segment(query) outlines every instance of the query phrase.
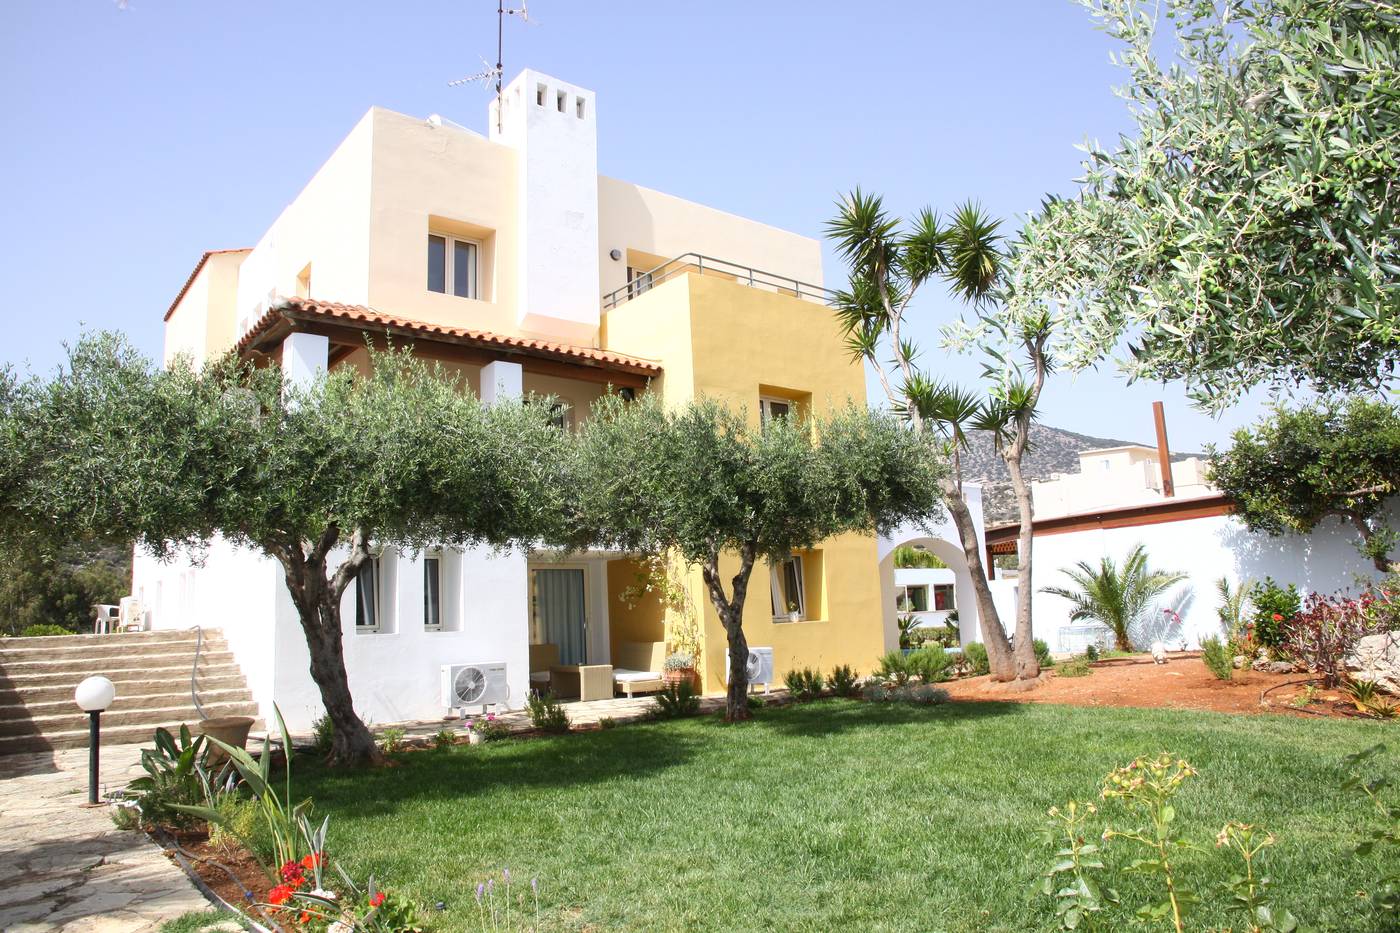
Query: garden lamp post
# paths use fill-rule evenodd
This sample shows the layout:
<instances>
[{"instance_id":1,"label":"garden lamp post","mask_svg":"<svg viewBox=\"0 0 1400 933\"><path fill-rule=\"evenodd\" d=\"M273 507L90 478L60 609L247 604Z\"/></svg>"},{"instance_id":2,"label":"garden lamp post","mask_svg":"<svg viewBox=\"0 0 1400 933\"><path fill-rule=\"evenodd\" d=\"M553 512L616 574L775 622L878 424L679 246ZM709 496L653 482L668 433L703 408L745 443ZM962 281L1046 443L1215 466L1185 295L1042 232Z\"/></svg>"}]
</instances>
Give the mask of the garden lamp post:
<instances>
[{"instance_id":1,"label":"garden lamp post","mask_svg":"<svg viewBox=\"0 0 1400 933\"><path fill-rule=\"evenodd\" d=\"M90 719L89 760L89 781L88 806L95 806L98 802L98 791L100 728L99 722L101 713L110 706L116 697L116 688L110 680L103 676L89 676L77 686L74 697L79 707L89 714Z\"/></svg>"}]
</instances>

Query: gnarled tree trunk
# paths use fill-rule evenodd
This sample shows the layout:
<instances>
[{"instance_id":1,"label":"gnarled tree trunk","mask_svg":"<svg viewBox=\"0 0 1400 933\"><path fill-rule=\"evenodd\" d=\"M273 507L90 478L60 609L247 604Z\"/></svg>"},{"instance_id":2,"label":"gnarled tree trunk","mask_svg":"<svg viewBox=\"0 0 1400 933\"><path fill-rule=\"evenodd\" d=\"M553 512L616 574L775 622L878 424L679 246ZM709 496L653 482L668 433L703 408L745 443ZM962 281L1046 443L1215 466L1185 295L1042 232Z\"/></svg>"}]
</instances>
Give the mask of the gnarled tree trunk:
<instances>
[{"instance_id":1,"label":"gnarled tree trunk","mask_svg":"<svg viewBox=\"0 0 1400 933\"><path fill-rule=\"evenodd\" d=\"M1033 509L1031 493L1021 470L1020 451L1013 457L1007 455L1006 460L1020 516L1018 535L1019 560L1017 574L1018 595L1016 613L1014 658L1016 680L1030 680L1039 677L1041 670L1034 646L1032 615L1032 600L1033 594L1032 571Z\"/></svg>"},{"instance_id":2,"label":"gnarled tree trunk","mask_svg":"<svg viewBox=\"0 0 1400 933\"><path fill-rule=\"evenodd\" d=\"M947 507L957 529L969 570L977 603L979 626L988 655L989 671L993 680L1002 682L1014 679L1016 675L1011 646L996 609L990 588L973 517L962 492L960 478L955 476L945 481L944 486ZM961 469L955 464L955 472Z\"/></svg>"},{"instance_id":3,"label":"gnarled tree trunk","mask_svg":"<svg viewBox=\"0 0 1400 933\"><path fill-rule=\"evenodd\" d=\"M352 535L351 553L332 575L327 573L327 554L339 540L339 530L332 524L310 550L300 541L274 542L265 549L282 563L287 586L297 611L309 651L311 676L318 688L325 711L333 726L332 747L327 760L334 766L356 766L380 763L382 757L372 734L355 711L343 655L340 603L345 590L369 557L367 536L358 530Z\"/></svg>"},{"instance_id":4,"label":"gnarled tree trunk","mask_svg":"<svg viewBox=\"0 0 1400 933\"><path fill-rule=\"evenodd\" d=\"M718 568L719 555L717 550L712 552L702 567L702 576L713 604L725 629L729 654L729 674L726 695L725 721L735 722L749 719L747 663L749 648L742 626L742 619L748 585L756 555L756 548L751 542L740 549L740 568L731 581L731 596L726 596Z\"/></svg>"}]
</instances>

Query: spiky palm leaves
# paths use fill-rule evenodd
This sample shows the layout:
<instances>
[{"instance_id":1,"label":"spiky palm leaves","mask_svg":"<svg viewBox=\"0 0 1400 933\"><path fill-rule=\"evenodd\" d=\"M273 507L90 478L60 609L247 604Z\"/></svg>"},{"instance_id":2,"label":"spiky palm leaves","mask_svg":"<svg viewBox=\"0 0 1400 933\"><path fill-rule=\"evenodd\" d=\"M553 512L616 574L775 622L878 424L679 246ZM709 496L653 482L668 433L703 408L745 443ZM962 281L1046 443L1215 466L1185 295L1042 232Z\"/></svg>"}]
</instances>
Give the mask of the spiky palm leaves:
<instances>
[{"instance_id":1,"label":"spiky palm leaves","mask_svg":"<svg viewBox=\"0 0 1400 933\"><path fill-rule=\"evenodd\" d=\"M1079 561L1075 568L1061 571L1074 582L1076 588L1044 587L1042 592L1062 597L1072 604L1071 621L1093 620L1108 626L1114 633L1117 649L1130 650L1130 631L1156 599L1187 576L1181 573L1151 570L1148 566L1148 557L1143 545L1138 544L1128 554L1121 567L1110 557L1103 557L1097 567L1086 561Z\"/></svg>"}]
</instances>

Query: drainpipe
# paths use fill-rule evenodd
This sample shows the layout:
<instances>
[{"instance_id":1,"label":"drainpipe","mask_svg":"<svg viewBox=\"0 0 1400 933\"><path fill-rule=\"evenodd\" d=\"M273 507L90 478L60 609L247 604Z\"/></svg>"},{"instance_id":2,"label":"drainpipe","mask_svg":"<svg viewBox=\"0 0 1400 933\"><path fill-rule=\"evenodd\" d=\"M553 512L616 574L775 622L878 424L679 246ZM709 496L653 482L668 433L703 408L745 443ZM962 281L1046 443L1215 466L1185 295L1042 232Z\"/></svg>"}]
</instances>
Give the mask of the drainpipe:
<instances>
[{"instance_id":1,"label":"drainpipe","mask_svg":"<svg viewBox=\"0 0 1400 933\"><path fill-rule=\"evenodd\" d=\"M1164 408L1162 401L1154 401L1153 406L1157 446L1162 482L1162 491L1165 498L1174 498L1174 488L1165 421Z\"/></svg>"}]
</instances>

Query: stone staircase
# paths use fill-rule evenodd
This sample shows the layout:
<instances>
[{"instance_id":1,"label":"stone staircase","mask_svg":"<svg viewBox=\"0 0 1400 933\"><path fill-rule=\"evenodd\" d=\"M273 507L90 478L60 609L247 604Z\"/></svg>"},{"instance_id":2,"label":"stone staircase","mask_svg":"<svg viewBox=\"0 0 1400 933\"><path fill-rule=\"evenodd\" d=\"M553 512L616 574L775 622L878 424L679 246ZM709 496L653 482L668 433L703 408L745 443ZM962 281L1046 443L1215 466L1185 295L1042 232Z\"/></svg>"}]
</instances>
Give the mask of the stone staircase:
<instances>
[{"instance_id":1,"label":"stone staircase","mask_svg":"<svg viewBox=\"0 0 1400 933\"><path fill-rule=\"evenodd\" d=\"M158 725L177 730L181 723L195 724L201 719L191 699L190 678L196 650L197 632L176 630L113 635L83 635L0 639L0 755L88 746L88 717L74 703L74 689L83 678L96 674L108 677L116 686L117 698L101 718L103 744L148 743ZM199 700L206 717L259 715L244 678L220 631L205 629L198 671Z\"/></svg>"}]
</instances>

